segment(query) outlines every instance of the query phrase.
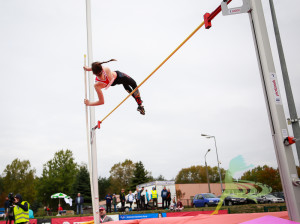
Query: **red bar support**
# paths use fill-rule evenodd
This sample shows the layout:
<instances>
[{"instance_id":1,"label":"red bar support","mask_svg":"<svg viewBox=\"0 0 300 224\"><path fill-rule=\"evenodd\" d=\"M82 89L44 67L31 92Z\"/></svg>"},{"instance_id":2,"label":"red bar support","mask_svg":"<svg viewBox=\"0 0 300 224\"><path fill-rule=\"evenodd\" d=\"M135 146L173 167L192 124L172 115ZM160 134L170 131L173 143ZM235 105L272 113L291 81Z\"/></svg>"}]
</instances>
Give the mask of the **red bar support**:
<instances>
[{"instance_id":1,"label":"red bar support","mask_svg":"<svg viewBox=\"0 0 300 224\"><path fill-rule=\"evenodd\" d=\"M221 5L219 5L211 14L207 13L204 14L204 16L205 28L208 29L211 27L211 22L221 11ZM228 4L233 0L228 0L227 3Z\"/></svg>"},{"instance_id":2,"label":"red bar support","mask_svg":"<svg viewBox=\"0 0 300 224\"><path fill-rule=\"evenodd\" d=\"M100 127L101 121L98 121L98 129L100 129Z\"/></svg>"}]
</instances>

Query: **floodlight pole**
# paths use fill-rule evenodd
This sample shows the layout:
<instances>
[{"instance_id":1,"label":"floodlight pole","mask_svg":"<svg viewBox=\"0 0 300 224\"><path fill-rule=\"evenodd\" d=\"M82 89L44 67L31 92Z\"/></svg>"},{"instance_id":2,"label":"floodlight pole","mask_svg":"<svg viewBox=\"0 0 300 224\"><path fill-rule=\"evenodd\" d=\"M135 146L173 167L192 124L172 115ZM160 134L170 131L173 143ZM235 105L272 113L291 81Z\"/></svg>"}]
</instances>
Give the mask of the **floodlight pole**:
<instances>
[{"instance_id":1,"label":"floodlight pole","mask_svg":"<svg viewBox=\"0 0 300 224\"><path fill-rule=\"evenodd\" d=\"M208 169L206 159L206 157L207 153L211 150L209 149L208 149L205 155L205 160L206 172L208 185L209 193L211 193L210 183L209 178Z\"/></svg>"},{"instance_id":2,"label":"floodlight pole","mask_svg":"<svg viewBox=\"0 0 300 224\"><path fill-rule=\"evenodd\" d=\"M91 153L89 154L91 157L91 163L93 164L89 164L89 170L91 170L90 174L92 177L92 183L91 190L92 198L94 223L96 224L100 223L99 210L99 203L98 182L97 161L97 157L96 138L93 138L94 139L90 142L91 146ZM91 65L93 61L92 42L92 37L91 14L91 2L90 0L86 0L86 14L87 36L87 48L88 62L88 66L92 66ZM93 76L90 71L88 74L89 86L89 100L92 101L94 100L94 81ZM89 107L90 113L90 128L95 126L95 111L94 107ZM90 136L92 139L92 135Z\"/></svg>"}]
</instances>

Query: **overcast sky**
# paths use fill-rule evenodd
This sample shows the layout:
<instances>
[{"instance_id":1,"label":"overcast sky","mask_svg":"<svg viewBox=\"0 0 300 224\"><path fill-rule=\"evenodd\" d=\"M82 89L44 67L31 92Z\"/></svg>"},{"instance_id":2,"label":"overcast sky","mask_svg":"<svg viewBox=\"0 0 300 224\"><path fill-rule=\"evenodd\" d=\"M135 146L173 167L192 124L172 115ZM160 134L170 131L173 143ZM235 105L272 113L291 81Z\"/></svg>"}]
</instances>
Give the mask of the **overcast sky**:
<instances>
[{"instance_id":1,"label":"overcast sky","mask_svg":"<svg viewBox=\"0 0 300 224\"><path fill-rule=\"evenodd\" d=\"M142 86L140 90L146 113L145 117L139 114L135 101L131 98L103 122L101 129L97 131L98 170L100 176L108 177L110 168L116 163L129 159L135 162L142 161L146 168L156 177L161 174L168 179L174 178L181 169L195 165L204 165L204 155L209 148L213 150L207 154L207 164L216 167L217 162L214 140L201 137L202 133L216 136L218 153L222 168L228 169L229 161L238 155L243 155L247 164L277 166L277 162L271 135L248 15L244 14L223 17L220 13L213 21L213 27L209 30L201 29L159 70ZM0 173L16 158L23 160L28 159L40 177L44 163L53 158L55 151L69 149L73 151L77 163L87 162L87 145L85 121L83 64L84 56L87 52L85 0L79 0L12 0L8 1L2 0L0 4L0 62L1 86ZM142 82L203 20L203 15L207 12L211 12L220 4L222 0L154 0L150 1L136 0L92 0L93 61L102 61L114 58L119 61L107 64L113 70L119 70L133 77L137 83ZM299 0L280 1L274 0L284 50L298 114L300 113L300 65L299 61L300 43L300 19L299 10L300 4ZM263 6L277 74L286 114L289 118L268 0L263 0ZM96 107L96 120L100 120L128 95L122 86L116 86L104 91L105 105ZM242 5L242 0L234 0L232 6Z\"/></svg>"}]
</instances>

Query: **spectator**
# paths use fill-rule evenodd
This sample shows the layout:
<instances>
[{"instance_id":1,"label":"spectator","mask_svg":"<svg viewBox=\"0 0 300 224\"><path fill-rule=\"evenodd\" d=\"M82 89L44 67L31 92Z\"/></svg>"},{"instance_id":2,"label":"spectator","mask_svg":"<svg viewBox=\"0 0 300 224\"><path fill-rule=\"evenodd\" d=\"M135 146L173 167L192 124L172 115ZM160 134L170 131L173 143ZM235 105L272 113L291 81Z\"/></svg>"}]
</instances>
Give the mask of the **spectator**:
<instances>
[{"instance_id":1,"label":"spectator","mask_svg":"<svg viewBox=\"0 0 300 224\"><path fill-rule=\"evenodd\" d=\"M113 200L114 212L117 212L117 208L116 207L117 203L117 199L115 194L113 194Z\"/></svg>"},{"instance_id":2,"label":"spectator","mask_svg":"<svg viewBox=\"0 0 300 224\"><path fill-rule=\"evenodd\" d=\"M107 213L111 213L111 207L112 197L109 192L105 197L106 203L106 211Z\"/></svg>"},{"instance_id":3,"label":"spectator","mask_svg":"<svg viewBox=\"0 0 300 224\"><path fill-rule=\"evenodd\" d=\"M114 220L110 217L106 215L106 211L105 211L104 207L100 207L99 209L100 213L100 223L109 222L109 221L113 221Z\"/></svg>"},{"instance_id":4,"label":"spectator","mask_svg":"<svg viewBox=\"0 0 300 224\"><path fill-rule=\"evenodd\" d=\"M15 220L14 224L24 224L29 223L29 206L30 206L28 202L27 201L23 201L21 196L20 194L16 194L14 198L14 205L13 209Z\"/></svg>"},{"instance_id":5,"label":"spectator","mask_svg":"<svg viewBox=\"0 0 300 224\"><path fill-rule=\"evenodd\" d=\"M30 208L29 211L29 218L32 219L34 218L34 214L32 210Z\"/></svg>"},{"instance_id":6,"label":"spectator","mask_svg":"<svg viewBox=\"0 0 300 224\"><path fill-rule=\"evenodd\" d=\"M141 200L140 203L140 207L141 209L145 209L145 196L146 194L143 186L140 192L141 197L140 200Z\"/></svg>"},{"instance_id":7,"label":"spectator","mask_svg":"<svg viewBox=\"0 0 300 224\"><path fill-rule=\"evenodd\" d=\"M162 208L164 209L167 207L164 205L167 205L167 196L168 190L167 192L166 188L165 186L161 192L162 202Z\"/></svg>"},{"instance_id":8,"label":"spectator","mask_svg":"<svg viewBox=\"0 0 300 224\"><path fill-rule=\"evenodd\" d=\"M128 201L130 205L130 209L132 210L132 203L133 205L135 195L131 192L133 191L129 191L129 194L127 196L127 201Z\"/></svg>"},{"instance_id":9,"label":"spectator","mask_svg":"<svg viewBox=\"0 0 300 224\"><path fill-rule=\"evenodd\" d=\"M137 210L140 210L140 202L141 196L140 192L138 188L136 188L136 193L135 197L137 206Z\"/></svg>"},{"instance_id":10,"label":"spectator","mask_svg":"<svg viewBox=\"0 0 300 224\"><path fill-rule=\"evenodd\" d=\"M84 199L79 192L75 200L75 202L77 210L77 216L80 212L80 214L83 214L83 207Z\"/></svg>"},{"instance_id":11,"label":"spectator","mask_svg":"<svg viewBox=\"0 0 300 224\"><path fill-rule=\"evenodd\" d=\"M66 213L65 212L61 206L61 204L58 204L58 212L61 216L62 213Z\"/></svg>"},{"instance_id":12,"label":"spectator","mask_svg":"<svg viewBox=\"0 0 300 224\"><path fill-rule=\"evenodd\" d=\"M149 194L146 188L145 193L145 209L147 210L148 209L149 201Z\"/></svg>"},{"instance_id":13,"label":"spectator","mask_svg":"<svg viewBox=\"0 0 300 224\"><path fill-rule=\"evenodd\" d=\"M151 198L153 201L153 207L156 207L156 210L158 208L157 203L157 198L158 196L157 191L155 187L153 187L151 191Z\"/></svg>"},{"instance_id":14,"label":"spectator","mask_svg":"<svg viewBox=\"0 0 300 224\"><path fill-rule=\"evenodd\" d=\"M167 208L169 208L171 203L171 196L170 189L168 189L167 192L167 199L166 197L167 203Z\"/></svg>"},{"instance_id":15,"label":"spectator","mask_svg":"<svg viewBox=\"0 0 300 224\"><path fill-rule=\"evenodd\" d=\"M177 206L176 207L176 202L175 197L174 197L172 202L169 208L170 208L171 211L175 211L175 210Z\"/></svg>"},{"instance_id":16,"label":"spectator","mask_svg":"<svg viewBox=\"0 0 300 224\"><path fill-rule=\"evenodd\" d=\"M45 206L44 209L45 211L47 216L50 216L51 214L51 209L47 206Z\"/></svg>"},{"instance_id":17,"label":"spectator","mask_svg":"<svg viewBox=\"0 0 300 224\"><path fill-rule=\"evenodd\" d=\"M182 211L184 208L182 203L178 198L176 209L176 211Z\"/></svg>"},{"instance_id":18,"label":"spectator","mask_svg":"<svg viewBox=\"0 0 300 224\"><path fill-rule=\"evenodd\" d=\"M125 209L125 199L126 201L125 196L125 191L123 188L120 193L120 197L121 205L122 206L121 209L123 212Z\"/></svg>"},{"instance_id":19,"label":"spectator","mask_svg":"<svg viewBox=\"0 0 300 224\"><path fill-rule=\"evenodd\" d=\"M6 200L4 204L5 212L5 216L6 224L8 223L11 224L14 219L13 212L13 208L11 207L10 206L9 198L7 197L6 196Z\"/></svg>"}]
</instances>

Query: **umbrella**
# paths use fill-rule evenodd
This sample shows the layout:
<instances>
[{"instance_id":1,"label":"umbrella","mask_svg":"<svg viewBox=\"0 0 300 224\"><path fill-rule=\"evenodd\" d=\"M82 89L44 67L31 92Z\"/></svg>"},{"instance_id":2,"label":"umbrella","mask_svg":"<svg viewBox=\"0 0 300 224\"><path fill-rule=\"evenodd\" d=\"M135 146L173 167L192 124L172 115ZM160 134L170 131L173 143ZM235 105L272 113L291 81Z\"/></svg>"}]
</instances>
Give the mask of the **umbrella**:
<instances>
[{"instance_id":1,"label":"umbrella","mask_svg":"<svg viewBox=\"0 0 300 224\"><path fill-rule=\"evenodd\" d=\"M60 198L68 198L70 197L63 193L57 193L52 195L51 194L51 199L57 199L58 197L59 201L59 205L60 203Z\"/></svg>"}]
</instances>

